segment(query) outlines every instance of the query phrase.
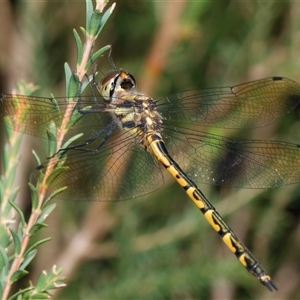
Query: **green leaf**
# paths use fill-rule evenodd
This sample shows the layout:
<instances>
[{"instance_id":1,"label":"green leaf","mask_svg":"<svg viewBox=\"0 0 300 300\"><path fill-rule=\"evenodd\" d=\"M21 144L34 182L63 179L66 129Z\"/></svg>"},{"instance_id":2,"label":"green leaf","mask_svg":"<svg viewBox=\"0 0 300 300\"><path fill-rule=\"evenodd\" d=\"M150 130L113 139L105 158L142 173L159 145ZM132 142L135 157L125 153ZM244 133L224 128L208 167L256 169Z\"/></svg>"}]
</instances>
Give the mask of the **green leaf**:
<instances>
[{"instance_id":1,"label":"green leaf","mask_svg":"<svg viewBox=\"0 0 300 300\"><path fill-rule=\"evenodd\" d=\"M70 80L72 76L72 72L70 67L68 63L65 63L64 66L65 73L66 89L66 96L68 96L69 88L69 86Z\"/></svg>"},{"instance_id":2,"label":"green leaf","mask_svg":"<svg viewBox=\"0 0 300 300\"><path fill-rule=\"evenodd\" d=\"M56 207L56 203L49 204L48 207L47 205L46 207L44 202L43 205L42 211L40 215L37 220L37 223L40 223L44 221L48 216L55 208Z\"/></svg>"},{"instance_id":3,"label":"green leaf","mask_svg":"<svg viewBox=\"0 0 300 300\"><path fill-rule=\"evenodd\" d=\"M94 9L93 4L91 0L86 0L86 29L90 28L89 27L90 22L92 14L93 14Z\"/></svg>"},{"instance_id":4,"label":"green leaf","mask_svg":"<svg viewBox=\"0 0 300 300\"><path fill-rule=\"evenodd\" d=\"M23 214L23 213L19 207L13 202L9 200L8 201L10 204L16 211L17 212L22 224L23 229L25 225L26 224L24 215Z\"/></svg>"},{"instance_id":5,"label":"green leaf","mask_svg":"<svg viewBox=\"0 0 300 300\"><path fill-rule=\"evenodd\" d=\"M50 295L49 294L45 292L46 293L36 293L31 296L31 299L50 299Z\"/></svg>"},{"instance_id":6,"label":"green leaf","mask_svg":"<svg viewBox=\"0 0 300 300\"><path fill-rule=\"evenodd\" d=\"M24 270L29 264L33 259L35 256L37 252L37 250L34 250L30 251L28 254L27 252L27 256L25 253L24 257L25 257L23 262L22 263L19 268L20 270Z\"/></svg>"},{"instance_id":7,"label":"green leaf","mask_svg":"<svg viewBox=\"0 0 300 300\"><path fill-rule=\"evenodd\" d=\"M81 27L80 28L84 36L85 38L87 34L87 33L85 28Z\"/></svg>"},{"instance_id":8,"label":"green leaf","mask_svg":"<svg viewBox=\"0 0 300 300\"><path fill-rule=\"evenodd\" d=\"M111 7L106 10L101 20L101 25L99 31L97 35L98 35L105 25L107 21L112 13L115 7L115 2Z\"/></svg>"},{"instance_id":9,"label":"green leaf","mask_svg":"<svg viewBox=\"0 0 300 300\"><path fill-rule=\"evenodd\" d=\"M56 266L54 266L49 274L45 271L42 272L39 277L37 282L36 287L32 286L26 288L19 291L15 294L10 297L9 300L18 299L44 299L51 298L47 290L56 289L60 287L66 286L63 282L65 278L63 277L59 277L59 275L62 271L62 268L56 269ZM16 276L20 276L19 278L23 277L20 275L24 274L26 275L24 270L18 270L18 274L16 274Z\"/></svg>"},{"instance_id":10,"label":"green leaf","mask_svg":"<svg viewBox=\"0 0 300 300\"><path fill-rule=\"evenodd\" d=\"M106 51L110 49L111 47L112 46L108 45L106 46L105 46L100 49L92 55L92 56L88 61L85 68L85 72L87 72L87 71L96 60L99 56L100 56Z\"/></svg>"},{"instance_id":11,"label":"green leaf","mask_svg":"<svg viewBox=\"0 0 300 300\"><path fill-rule=\"evenodd\" d=\"M29 247L26 251L24 255L26 257L28 254L29 256L32 251L36 251L35 249L40 245L47 242L51 240L51 237L43 239L42 240L38 241Z\"/></svg>"},{"instance_id":12,"label":"green leaf","mask_svg":"<svg viewBox=\"0 0 300 300\"><path fill-rule=\"evenodd\" d=\"M48 153L49 157L52 157L56 152L57 142L56 135L57 137L57 132L55 123L52 120L49 125L49 130L47 130L48 142Z\"/></svg>"},{"instance_id":13,"label":"green leaf","mask_svg":"<svg viewBox=\"0 0 300 300\"><path fill-rule=\"evenodd\" d=\"M73 33L75 38L77 49L77 65L80 65L82 60L83 50L83 48L81 40L76 30L74 29L73 28Z\"/></svg>"},{"instance_id":14,"label":"green leaf","mask_svg":"<svg viewBox=\"0 0 300 300\"><path fill-rule=\"evenodd\" d=\"M53 94L51 94L51 99L54 106L55 106L55 110L57 111L57 115L59 116L59 120L61 123L61 117L60 106L59 106L57 101Z\"/></svg>"},{"instance_id":15,"label":"green leaf","mask_svg":"<svg viewBox=\"0 0 300 300\"><path fill-rule=\"evenodd\" d=\"M89 77L85 79L81 84L81 92L83 92L93 79L94 77L94 75L89 75L91 76L87 76Z\"/></svg>"},{"instance_id":16,"label":"green leaf","mask_svg":"<svg viewBox=\"0 0 300 300\"><path fill-rule=\"evenodd\" d=\"M21 241L17 233L15 232L11 229L9 229L14 241L14 250L15 248L14 252L16 256L17 255L20 253L21 245Z\"/></svg>"},{"instance_id":17,"label":"green leaf","mask_svg":"<svg viewBox=\"0 0 300 300\"><path fill-rule=\"evenodd\" d=\"M5 129L5 133L7 136L8 140L11 140L12 139L13 129L12 131L13 125L10 118L4 118L4 120L2 120L5 126L4 129Z\"/></svg>"},{"instance_id":18,"label":"green leaf","mask_svg":"<svg viewBox=\"0 0 300 300\"><path fill-rule=\"evenodd\" d=\"M65 186L56 190L48 196L49 197L45 200L43 205L49 204L47 203L52 200L55 196L61 193L67 189L67 186Z\"/></svg>"},{"instance_id":19,"label":"green leaf","mask_svg":"<svg viewBox=\"0 0 300 300\"><path fill-rule=\"evenodd\" d=\"M88 35L92 38L96 38L99 33L101 29L101 25L102 15L103 15L98 9L94 10L92 14L90 20L88 28L87 26L87 31Z\"/></svg>"},{"instance_id":20,"label":"green leaf","mask_svg":"<svg viewBox=\"0 0 300 300\"><path fill-rule=\"evenodd\" d=\"M13 283L15 282L29 273L29 272L25 270L20 269L15 272L13 274L10 279L10 282Z\"/></svg>"},{"instance_id":21,"label":"green leaf","mask_svg":"<svg viewBox=\"0 0 300 300\"><path fill-rule=\"evenodd\" d=\"M23 236L23 228L22 223L19 223L17 233L20 239L22 240Z\"/></svg>"},{"instance_id":22,"label":"green leaf","mask_svg":"<svg viewBox=\"0 0 300 300\"><path fill-rule=\"evenodd\" d=\"M68 148L71 143L78 139L85 134L81 133L78 133L80 134L75 135L66 141L63 146L62 149L64 149Z\"/></svg>"},{"instance_id":23,"label":"green leaf","mask_svg":"<svg viewBox=\"0 0 300 300\"><path fill-rule=\"evenodd\" d=\"M35 151L33 150L32 149L32 153L35 160L38 166L41 165L41 162L39 157Z\"/></svg>"},{"instance_id":24,"label":"green leaf","mask_svg":"<svg viewBox=\"0 0 300 300\"><path fill-rule=\"evenodd\" d=\"M8 273L9 261L8 257L4 249L0 244L0 271L4 270L6 275Z\"/></svg>"},{"instance_id":25,"label":"green leaf","mask_svg":"<svg viewBox=\"0 0 300 300\"><path fill-rule=\"evenodd\" d=\"M95 38L98 36L105 25L108 19L112 13L115 7L115 2L111 7L106 10L104 14L100 12L100 11L96 9L93 13L90 20L89 27L87 27L88 34L93 38Z\"/></svg>"},{"instance_id":26,"label":"green leaf","mask_svg":"<svg viewBox=\"0 0 300 300\"><path fill-rule=\"evenodd\" d=\"M31 299L28 297L26 297L27 295L24 297L17 297L19 296L29 292L29 291L34 289L33 285L32 287L31 285L30 287L23 289L19 291L10 297L8 300L21 299Z\"/></svg>"},{"instance_id":27,"label":"green leaf","mask_svg":"<svg viewBox=\"0 0 300 300\"><path fill-rule=\"evenodd\" d=\"M110 49L111 47L112 46L108 45L103 47L102 48L95 52L92 56L92 61L96 61L96 59L100 56L106 51Z\"/></svg>"},{"instance_id":28,"label":"green leaf","mask_svg":"<svg viewBox=\"0 0 300 300\"><path fill-rule=\"evenodd\" d=\"M30 190L32 202L32 210L38 209L37 208L39 203L39 199L38 192L35 186L29 182L28 185Z\"/></svg>"},{"instance_id":29,"label":"green leaf","mask_svg":"<svg viewBox=\"0 0 300 300\"><path fill-rule=\"evenodd\" d=\"M46 227L49 225L42 223L37 223L33 225L30 230L29 233L31 235L35 234L36 232L42 228Z\"/></svg>"},{"instance_id":30,"label":"green leaf","mask_svg":"<svg viewBox=\"0 0 300 300\"><path fill-rule=\"evenodd\" d=\"M45 287L47 283L48 277L48 273L47 275L46 271L43 271L38 278L36 285L36 290L40 291L45 289Z\"/></svg>"},{"instance_id":31,"label":"green leaf","mask_svg":"<svg viewBox=\"0 0 300 300\"><path fill-rule=\"evenodd\" d=\"M53 283L51 283L47 285L46 285L45 289L47 290L56 289L57 287L57 285L54 281Z\"/></svg>"},{"instance_id":32,"label":"green leaf","mask_svg":"<svg viewBox=\"0 0 300 300\"><path fill-rule=\"evenodd\" d=\"M68 101L73 101L73 99L78 97L78 94L80 86L80 82L78 76L74 73L73 72L70 78L68 86L67 97L71 99L68 99Z\"/></svg>"},{"instance_id":33,"label":"green leaf","mask_svg":"<svg viewBox=\"0 0 300 300\"><path fill-rule=\"evenodd\" d=\"M56 266L53 266L52 270L48 273L45 271L42 272L39 277L36 286L36 290L39 291L46 291L52 289L56 289L66 285L62 282L66 279L63 277L59 277L60 273L62 272L62 268L58 268L57 270Z\"/></svg>"},{"instance_id":34,"label":"green leaf","mask_svg":"<svg viewBox=\"0 0 300 300\"><path fill-rule=\"evenodd\" d=\"M75 109L66 127L67 131L68 130L73 126L75 125L78 120L82 117L82 114L78 112L77 108L76 111Z\"/></svg>"},{"instance_id":35,"label":"green leaf","mask_svg":"<svg viewBox=\"0 0 300 300\"><path fill-rule=\"evenodd\" d=\"M51 121L49 124L47 132L47 137L52 140L55 141L56 141L57 132L56 123L55 125L54 121Z\"/></svg>"}]
</instances>

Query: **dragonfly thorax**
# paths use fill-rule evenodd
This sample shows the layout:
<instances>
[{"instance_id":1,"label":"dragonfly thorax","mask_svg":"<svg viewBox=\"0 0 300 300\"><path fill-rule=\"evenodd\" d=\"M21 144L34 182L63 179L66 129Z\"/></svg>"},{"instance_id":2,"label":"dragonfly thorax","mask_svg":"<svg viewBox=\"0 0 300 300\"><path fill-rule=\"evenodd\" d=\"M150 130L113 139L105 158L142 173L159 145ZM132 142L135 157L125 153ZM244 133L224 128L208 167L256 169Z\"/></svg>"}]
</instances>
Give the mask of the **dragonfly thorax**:
<instances>
[{"instance_id":1,"label":"dragonfly thorax","mask_svg":"<svg viewBox=\"0 0 300 300\"><path fill-rule=\"evenodd\" d=\"M144 142L149 134L160 134L162 123L162 117L158 112L156 102L150 97L137 91L134 77L130 74L122 70L118 72L112 72L105 76L101 83L100 90L102 96L109 102L107 105L109 109L108 110L118 122L120 127L124 129L132 135L136 136L140 143L144 144Z\"/></svg>"}]
</instances>

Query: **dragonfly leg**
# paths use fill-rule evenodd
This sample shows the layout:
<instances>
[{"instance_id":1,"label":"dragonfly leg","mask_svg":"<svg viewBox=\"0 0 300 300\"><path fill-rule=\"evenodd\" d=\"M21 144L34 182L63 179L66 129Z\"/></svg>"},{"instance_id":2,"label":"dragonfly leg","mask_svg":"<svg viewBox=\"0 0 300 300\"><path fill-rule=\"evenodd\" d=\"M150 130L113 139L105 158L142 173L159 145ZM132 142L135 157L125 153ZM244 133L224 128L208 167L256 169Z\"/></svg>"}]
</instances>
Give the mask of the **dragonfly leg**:
<instances>
[{"instance_id":1,"label":"dragonfly leg","mask_svg":"<svg viewBox=\"0 0 300 300\"><path fill-rule=\"evenodd\" d=\"M103 128L99 131L93 136L84 142L84 143L64 148L59 149L57 153L55 155L59 153L60 152L65 152L69 150L78 150L86 152L91 152L95 153L99 151L107 141L112 134L114 133L118 126L113 120L112 122ZM86 146L90 144L100 137L100 136L104 134L106 134L105 135L99 144L94 148L86 148Z\"/></svg>"}]
</instances>

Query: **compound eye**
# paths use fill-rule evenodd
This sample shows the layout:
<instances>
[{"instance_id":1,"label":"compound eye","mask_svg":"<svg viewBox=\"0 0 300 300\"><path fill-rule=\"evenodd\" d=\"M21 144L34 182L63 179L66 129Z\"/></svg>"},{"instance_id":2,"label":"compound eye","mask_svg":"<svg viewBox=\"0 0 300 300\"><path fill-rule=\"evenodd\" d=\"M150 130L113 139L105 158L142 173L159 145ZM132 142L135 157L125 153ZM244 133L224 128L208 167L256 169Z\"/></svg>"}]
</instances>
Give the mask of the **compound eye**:
<instances>
[{"instance_id":1,"label":"compound eye","mask_svg":"<svg viewBox=\"0 0 300 300\"><path fill-rule=\"evenodd\" d=\"M129 91L136 88L136 83L134 77L130 74L124 71L121 71L120 74L119 81L118 79L117 85L119 85L121 89L126 90L124 91Z\"/></svg>"},{"instance_id":2,"label":"compound eye","mask_svg":"<svg viewBox=\"0 0 300 300\"><path fill-rule=\"evenodd\" d=\"M99 91L101 95L105 100L109 101L114 93L115 87L116 78L119 76L119 72L118 71L114 71L109 73L102 79L100 86Z\"/></svg>"},{"instance_id":3,"label":"compound eye","mask_svg":"<svg viewBox=\"0 0 300 300\"><path fill-rule=\"evenodd\" d=\"M128 76L132 82L133 83L133 87L136 87L136 81L133 75L129 74L128 75Z\"/></svg>"}]
</instances>

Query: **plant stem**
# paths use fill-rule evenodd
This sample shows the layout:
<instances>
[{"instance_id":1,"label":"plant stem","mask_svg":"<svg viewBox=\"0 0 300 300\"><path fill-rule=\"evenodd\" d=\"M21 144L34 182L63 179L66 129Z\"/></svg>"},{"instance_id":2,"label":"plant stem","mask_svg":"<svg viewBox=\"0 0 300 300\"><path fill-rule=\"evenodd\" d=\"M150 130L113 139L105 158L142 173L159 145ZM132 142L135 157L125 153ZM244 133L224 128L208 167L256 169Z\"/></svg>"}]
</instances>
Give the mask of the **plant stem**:
<instances>
[{"instance_id":1,"label":"plant stem","mask_svg":"<svg viewBox=\"0 0 300 300\"><path fill-rule=\"evenodd\" d=\"M48 187L47 181L50 175L53 171L55 167L58 157L54 155L49 161L43 179L39 186L38 192L39 198L37 208L32 210L31 214L29 218L28 222L23 229L23 235L21 241L21 246L20 253L15 257L13 261L8 275L5 281L3 291L2 300L6 300L10 292L12 285L11 279L13 274L18 270L20 266L24 259L24 255L28 246L30 238L30 231L37 222L42 210L41 209L45 199L46 194ZM67 125L72 115L73 110L76 104L76 101L69 103L63 117L61 126L58 128L57 135L57 152L61 148L65 134L67 133ZM83 58L80 65L77 67L76 74L78 75L79 81L82 81L85 75L84 71L91 54L91 53L96 37L91 37L87 36L84 48ZM105 0L101 1L97 1L96 9L102 11L106 5L108 1Z\"/></svg>"}]
</instances>

